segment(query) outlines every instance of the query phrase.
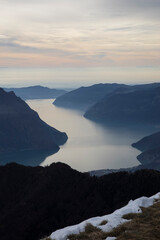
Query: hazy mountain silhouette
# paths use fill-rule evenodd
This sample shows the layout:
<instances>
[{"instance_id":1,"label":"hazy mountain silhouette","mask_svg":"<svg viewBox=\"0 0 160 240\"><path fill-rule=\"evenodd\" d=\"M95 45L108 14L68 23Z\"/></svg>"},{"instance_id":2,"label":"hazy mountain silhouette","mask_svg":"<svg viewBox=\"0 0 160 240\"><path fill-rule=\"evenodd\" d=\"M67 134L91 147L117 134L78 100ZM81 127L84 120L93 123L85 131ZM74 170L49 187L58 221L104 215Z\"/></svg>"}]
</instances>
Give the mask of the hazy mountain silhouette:
<instances>
[{"instance_id":1,"label":"hazy mountain silhouette","mask_svg":"<svg viewBox=\"0 0 160 240\"><path fill-rule=\"evenodd\" d=\"M52 89L47 87L39 86L29 86L31 87L15 88L4 88L4 90L8 92L13 91L17 96L22 98L23 100L32 99L49 99L56 98L68 92L66 90L58 89Z\"/></svg>"},{"instance_id":2,"label":"hazy mountain silhouette","mask_svg":"<svg viewBox=\"0 0 160 240\"><path fill-rule=\"evenodd\" d=\"M152 126L159 125L160 121L160 89L159 84L152 84L148 85L143 85L131 87L126 87L120 88L110 95L105 96L104 98L93 106L85 113L85 117L95 121L102 122L106 124L130 126L133 125L137 126L140 125L145 125Z\"/></svg>"},{"instance_id":3,"label":"hazy mountain silhouette","mask_svg":"<svg viewBox=\"0 0 160 240\"><path fill-rule=\"evenodd\" d=\"M106 94L110 94L111 93L120 87L125 86L126 85L120 84L97 84L87 87L81 87L77 89L67 93L57 98L53 104L57 106L68 108L71 108L83 110L85 111L86 110L98 101L103 98Z\"/></svg>"}]
</instances>

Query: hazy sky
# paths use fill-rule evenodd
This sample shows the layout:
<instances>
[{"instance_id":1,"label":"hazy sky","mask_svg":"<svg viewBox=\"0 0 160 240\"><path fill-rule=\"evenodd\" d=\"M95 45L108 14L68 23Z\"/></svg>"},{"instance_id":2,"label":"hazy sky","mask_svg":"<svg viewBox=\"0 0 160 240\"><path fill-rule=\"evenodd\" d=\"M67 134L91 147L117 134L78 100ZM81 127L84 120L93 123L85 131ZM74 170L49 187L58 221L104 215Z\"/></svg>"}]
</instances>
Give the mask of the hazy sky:
<instances>
[{"instance_id":1,"label":"hazy sky","mask_svg":"<svg viewBox=\"0 0 160 240\"><path fill-rule=\"evenodd\" d=\"M42 0L0 0L0 67L6 66L9 67L51 67L59 69L73 68L78 69L77 73L82 71L82 69L97 69L97 76L101 68L120 70L131 68L144 68L144 74L150 71L150 75L153 76L153 81L157 81L157 70L160 74L160 0ZM101 78L106 78L106 73Z\"/></svg>"}]
</instances>

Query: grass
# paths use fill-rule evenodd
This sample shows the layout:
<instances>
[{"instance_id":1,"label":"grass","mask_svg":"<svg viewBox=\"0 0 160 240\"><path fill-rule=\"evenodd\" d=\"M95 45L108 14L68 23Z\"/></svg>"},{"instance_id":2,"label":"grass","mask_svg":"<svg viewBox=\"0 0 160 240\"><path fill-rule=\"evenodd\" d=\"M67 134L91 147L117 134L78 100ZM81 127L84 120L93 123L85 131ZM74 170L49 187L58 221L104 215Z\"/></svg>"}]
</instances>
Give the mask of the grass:
<instances>
[{"instance_id":1,"label":"grass","mask_svg":"<svg viewBox=\"0 0 160 240\"><path fill-rule=\"evenodd\" d=\"M152 206L148 208L142 208L142 213L134 214L128 214L123 216L124 219L131 220L131 221L121 225L110 232L108 233L103 232L102 230L90 224L86 225L85 231L79 234L75 234L68 236L68 240L103 240L110 236L111 237L115 237L119 240L160 240L160 202L156 203ZM104 224L103 222L102 225Z\"/></svg>"},{"instance_id":2,"label":"grass","mask_svg":"<svg viewBox=\"0 0 160 240\"><path fill-rule=\"evenodd\" d=\"M136 218L138 214L134 213L128 213L130 214L123 215L123 217L122 218L127 220L131 220L135 218L135 216Z\"/></svg>"},{"instance_id":3,"label":"grass","mask_svg":"<svg viewBox=\"0 0 160 240\"><path fill-rule=\"evenodd\" d=\"M96 227L91 224L87 224L85 228L85 231L80 233L81 234L73 234L69 236L68 237L69 240L88 240L92 239L93 240L97 239L97 240L101 239L105 239L105 234L106 233L102 232L102 230ZM104 235L104 238L102 238L102 235Z\"/></svg>"},{"instance_id":4,"label":"grass","mask_svg":"<svg viewBox=\"0 0 160 240\"><path fill-rule=\"evenodd\" d=\"M115 230L114 230L109 234L113 234L116 238L117 236L117 240L143 240L141 239L148 240L159 240L160 238L160 203L157 203L152 206L148 208L142 208L142 214L137 214L131 221L120 226L119 225L120 233L121 234L116 234ZM121 229L124 228L123 230Z\"/></svg>"},{"instance_id":5,"label":"grass","mask_svg":"<svg viewBox=\"0 0 160 240\"><path fill-rule=\"evenodd\" d=\"M99 225L100 226L106 225L108 222L107 220L103 220Z\"/></svg>"},{"instance_id":6,"label":"grass","mask_svg":"<svg viewBox=\"0 0 160 240\"><path fill-rule=\"evenodd\" d=\"M132 213L124 215L123 218L131 221L121 225L110 232L108 233L103 232L100 228L96 227L91 224L87 224L85 228L85 231L78 234L74 234L70 235L67 239L72 240L104 240L108 237L115 237L119 240L160 240L160 202L156 202L154 205L148 208L142 208L142 213L134 214ZM99 226L103 226L108 222L105 220L101 222ZM49 238L42 239L45 240L51 240L51 238L47 237Z\"/></svg>"}]
</instances>

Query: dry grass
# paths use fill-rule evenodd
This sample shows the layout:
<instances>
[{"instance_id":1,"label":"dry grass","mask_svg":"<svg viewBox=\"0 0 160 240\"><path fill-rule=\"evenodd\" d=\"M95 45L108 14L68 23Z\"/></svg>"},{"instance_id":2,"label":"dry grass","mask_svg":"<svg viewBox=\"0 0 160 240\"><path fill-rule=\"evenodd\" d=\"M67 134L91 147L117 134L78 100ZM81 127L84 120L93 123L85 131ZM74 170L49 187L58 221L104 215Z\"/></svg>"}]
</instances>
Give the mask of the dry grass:
<instances>
[{"instance_id":1,"label":"dry grass","mask_svg":"<svg viewBox=\"0 0 160 240\"><path fill-rule=\"evenodd\" d=\"M100 226L106 225L108 222L107 220L103 220L99 225Z\"/></svg>"},{"instance_id":2,"label":"dry grass","mask_svg":"<svg viewBox=\"0 0 160 240\"><path fill-rule=\"evenodd\" d=\"M128 214L124 216L123 217L123 218L128 219L132 219L131 221L119 226L108 233L105 233L98 228L95 227L90 224L87 225L85 231L77 235L75 234L68 236L68 240L103 240L110 236L111 237L117 237L117 240L160 240L160 204L159 202L148 208L142 208L142 213L140 214Z\"/></svg>"},{"instance_id":3,"label":"dry grass","mask_svg":"<svg viewBox=\"0 0 160 240\"><path fill-rule=\"evenodd\" d=\"M117 240L160 240L160 203L156 203L156 204L148 208L143 208L142 211L143 211L142 214L137 214L130 222L126 223L119 227L120 228L125 228L125 231L122 231L121 234L115 235L117 238ZM114 233L114 229L112 233L113 235Z\"/></svg>"},{"instance_id":4,"label":"dry grass","mask_svg":"<svg viewBox=\"0 0 160 240\"><path fill-rule=\"evenodd\" d=\"M123 219L130 220L135 219L133 218L137 217L138 214L134 213L128 213L130 214L123 215Z\"/></svg>"},{"instance_id":5,"label":"dry grass","mask_svg":"<svg viewBox=\"0 0 160 240\"><path fill-rule=\"evenodd\" d=\"M104 240L108 237L115 237L119 240L160 240L160 202L157 202L152 206L148 208L142 208L142 213L134 214L128 214L123 216L124 219L131 220L131 221L121 225L110 232L108 233L103 232L102 230L97 227L95 227L91 224L87 224L85 228L85 231L80 233L81 234L73 234L69 236L68 237L69 240ZM104 225L108 222L104 220L100 224L100 225ZM49 238L42 239L45 240L51 240L51 238L47 237Z\"/></svg>"},{"instance_id":6,"label":"dry grass","mask_svg":"<svg viewBox=\"0 0 160 240\"><path fill-rule=\"evenodd\" d=\"M81 232L80 234L73 234L69 236L68 237L69 240L98 240L105 239L106 233L105 233L100 229L96 227L95 227L91 224L87 224L85 228L85 232Z\"/></svg>"}]
</instances>

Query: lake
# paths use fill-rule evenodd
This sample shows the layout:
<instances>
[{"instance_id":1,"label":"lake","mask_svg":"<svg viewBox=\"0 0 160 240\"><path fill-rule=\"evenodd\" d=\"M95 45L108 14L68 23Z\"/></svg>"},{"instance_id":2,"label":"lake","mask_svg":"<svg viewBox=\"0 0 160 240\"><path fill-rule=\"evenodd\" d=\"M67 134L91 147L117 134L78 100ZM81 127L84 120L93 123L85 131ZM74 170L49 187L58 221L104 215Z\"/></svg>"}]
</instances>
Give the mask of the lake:
<instances>
[{"instance_id":1,"label":"lake","mask_svg":"<svg viewBox=\"0 0 160 240\"><path fill-rule=\"evenodd\" d=\"M63 162L80 171L84 171L104 169L113 168L117 169L120 168L126 168L136 166L140 164L135 157L141 152L131 147L131 144L141 138L150 133L150 131L135 129L130 130L124 129L110 128L91 121L84 118L82 112L68 109L61 108L57 107L52 104L54 100L48 99L46 100L28 100L27 102L31 108L37 111L42 120L61 131L66 132L68 136L68 140L60 149L58 153L48 156L39 164L43 166L49 165L54 162Z\"/></svg>"}]
</instances>

